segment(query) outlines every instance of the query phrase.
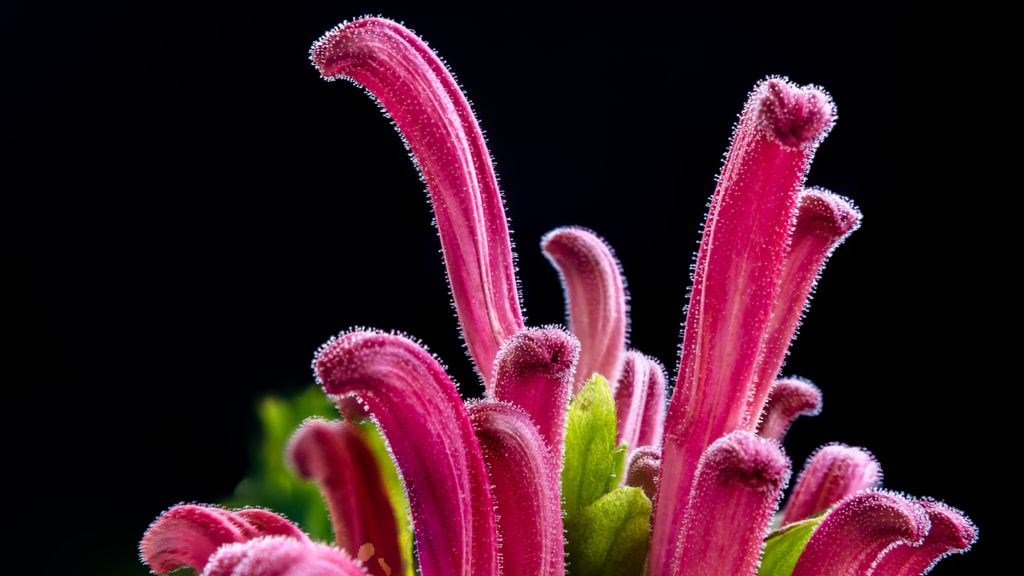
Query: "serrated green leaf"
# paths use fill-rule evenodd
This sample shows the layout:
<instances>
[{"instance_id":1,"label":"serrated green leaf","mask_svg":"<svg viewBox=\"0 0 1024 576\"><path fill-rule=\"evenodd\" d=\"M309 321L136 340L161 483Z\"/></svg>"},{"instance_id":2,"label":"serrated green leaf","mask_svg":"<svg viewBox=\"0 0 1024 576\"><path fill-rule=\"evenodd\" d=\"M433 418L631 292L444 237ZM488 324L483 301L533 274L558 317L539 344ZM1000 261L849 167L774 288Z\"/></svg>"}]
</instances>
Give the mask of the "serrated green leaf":
<instances>
[{"instance_id":1,"label":"serrated green leaf","mask_svg":"<svg viewBox=\"0 0 1024 576\"><path fill-rule=\"evenodd\" d=\"M757 576L791 576L795 566L812 534L820 524L825 515L821 515L787 525L778 530L774 531L767 536Z\"/></svg>"},{"instance_id":2,"label":"serrated green leaf","mask_svg":"<svg viewBox=\"0 0 1024 576\"><path fill-rule=\"evenodd\" d=\"M650 543L650 523L652 504L640 488L633 487L620 487L603 496L582 511L579 520L580 529L578 541L571 547L568 559L572 576L640 576L643 572Z\"/></svg>"},{"instance_id":3,"label":"serrated green leaf","mask_svg":"<svg viewBox=\"0 0 1024 576\"><path fill-rule=\"evenodd\" d=\"M572 401L566 419L565 453L562 479L563 509L565 513L565 523L571 540L579 513L609 491L609 476L613 475L616 427L616 417L614 401L607 381L596 373Z\"/></svg>"}]
</instances>

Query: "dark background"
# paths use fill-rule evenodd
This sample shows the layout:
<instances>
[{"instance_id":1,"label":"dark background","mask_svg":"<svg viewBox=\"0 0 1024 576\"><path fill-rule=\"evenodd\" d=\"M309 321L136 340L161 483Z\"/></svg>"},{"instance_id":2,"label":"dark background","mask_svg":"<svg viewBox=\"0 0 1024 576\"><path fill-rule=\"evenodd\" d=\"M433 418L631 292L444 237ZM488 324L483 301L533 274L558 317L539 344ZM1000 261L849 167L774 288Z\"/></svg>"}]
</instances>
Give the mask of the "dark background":
<instances>
[{"instance_id":1,"label":"dark background","mask_svg":"<svg viewBox=\"0 0 1024 576\"><path fill-rule=\"evenodd\" d=\"M614 7L505 4L499 6L302 1L282 3L6 3L0 25L5 75L3 94L4 283L14 291L7 301L10 463L4 473L20 488L7 492L24 530L20 540L41 544L47 569L96 574L139 573L136 544L151 520L175 502L213 502L230 493L247 468L256 400L265 392L295 390L311 382L310 359L328 336L357 325L399 330L418 337L445 361L467 397L480 392L460 344L425 193L396 133L361 90L346 83L325 84L307 61L308 46L334 24L365 14L383 14L414 28L451 65L476 108L495 157L518 249L529 324L561 322L563 306L557 277L536 247L543 232L571 223L596 229L616 248L632 293L632 346L661 359L674 373L688 271L707 200L747 92L769 73L824 86L836 101L840 119L816 157L807 181L852 198L865 214L864 224L830 262L785 370L814 380L825 394L823 415L797 422L785 444L797 470L815 447L834 440L867 447L881 460L887 488L942 499L970 514L982 531L974 551L939 564L936 575L992 572L1010 531L994 502L1012 490L1006 409L1020 397L999 373L1019 339L1003 271L1016 261L998 254L1017 245L1000 237L1000 215L1015 211L1001 197L999 135L1011 130L998 22L1009 17L977 7L942 13L934 4L884 7L774 3L662 7L642 1Z\"/></svg>"}]
</instances>

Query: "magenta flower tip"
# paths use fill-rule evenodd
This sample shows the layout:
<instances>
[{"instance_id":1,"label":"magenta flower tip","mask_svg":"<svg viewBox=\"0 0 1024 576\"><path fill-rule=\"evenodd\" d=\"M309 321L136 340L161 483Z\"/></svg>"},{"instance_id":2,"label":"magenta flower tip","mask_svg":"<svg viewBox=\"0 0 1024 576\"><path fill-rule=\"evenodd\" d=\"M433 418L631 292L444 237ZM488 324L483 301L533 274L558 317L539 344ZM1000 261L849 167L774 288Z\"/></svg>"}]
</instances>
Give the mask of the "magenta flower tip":
<instances>
[{"instance_id":1,"label":"magenta flower tip","mask_svg":"<svg viewBox=\"0 0 1024 576\"><path fill-rule=\"evenodd\" d=\"M888 576L917 576L928 573L942 559L953 554L960 554L968 551L977 539L978 535L977 527L960 511L945 504L928 499L916 502L923 508L932 526L923 542L919 546L903 545L896 546L883 557L878 564L876 573Z\"/></svg>"},{"instance_id":2,"label":"magenta flower tip","mask_svg":"<svg viewBox=\"0 0 1024 576\"><path fill-rule=\"evenodd\" d=\"M247 542L227 545L219 549L212 557L202 576L367 576L367 571L342 551L317 543L284 537L264 537Z\"/></svg>"},{"instance_id":3,"label":"magenta flower tip","mask_svg":"<svg viewBox=\"0 0 1024 576\"><path fill-rule=\"evenodd\" d=\"M760 125L780 142L789 148L803 148L814 147L823 139L834 124L834 107L830 98L826 93L814 86L800 87L783 78L771 78L761 83L756 89L751 104L756 110L756 114Z\"/></svg>"}]
</instances>

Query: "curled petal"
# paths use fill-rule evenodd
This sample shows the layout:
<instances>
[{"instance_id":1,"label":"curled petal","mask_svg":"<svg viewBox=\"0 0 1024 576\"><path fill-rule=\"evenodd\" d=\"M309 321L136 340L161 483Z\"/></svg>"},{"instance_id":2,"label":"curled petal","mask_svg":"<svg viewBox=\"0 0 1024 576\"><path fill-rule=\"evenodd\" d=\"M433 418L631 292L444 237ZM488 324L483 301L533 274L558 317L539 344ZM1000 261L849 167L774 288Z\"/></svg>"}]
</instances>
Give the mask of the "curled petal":
<instances>
[{"instance_id":1,"label":"curled petal","mask_svg":"<svg viewBox=\"0 0 1024 576\"><path fill-rule=\"evenodd\" d=\"M302 541L286 537L279 536L261 538L243 543L223 546L211 559L201 576L363 576L367 574L362 567L342 551L317 543Z\"/></svg>"},{"instance_id":2,"label":"curled petal","mask_svg":"<svg viewBox=\"0 0 1024 576\"><path fill-rule=\"evenodd\" d=\"M640 446L631 452L626 468L624 482L625 486L632 486L641 488L652 503L654 502L657 494L657 486L661 463L661 451L659 447L651 446Z\"/></svg>"},{"instance_id":3,"label":"curled petal","mask_svg":"<svg viewBox=\"0 0 1024 576\"><path fill-rule=\"evenodd\" d=\"M328 506L338 546L350 555L356 555L367 542L373 546L374 554L367 567L372 575L388 576L381 566L385 565L397 573L403 564L394 514L388 492L373 455L357 425L346 422L329 422L317 419L306 421L288 444L287 457L301 478L318 482ZM382 558L385 564L377 563Z\"/></svg>"},{"instance_id":4,"label":"curled petal","mask_svg":"<svg viewBox=\"0 0 1024 576\"><path fill-rule=\"evenodd\" d=\"M523 327L515 267L503 203L485 141L469 104L444 64L415 34L395 22L375 17L341 25L327 33L311 47L311 60L325 78L345 77L366 88L389 114L413 154L432 201L452 293L466 345L485 381L491 383L494 358L503 343Z\"/></svg>"},{"instance_id":5,"label":"curled petal","mask_svg":"<svg viewBox=\"0 0 1024 576\"><path fill-rule=\"evenodd\" d=\"M513 406L491 402L479 402L469 406L469 414L481 446L491 479L499 539L502 544L501 572L510 576L565 576L565 565L563 551L564 541L558 468L529 416Z\"/></svg>"},{"instance_id":6,"label":"curled petal","mask_svg":"<svg viewBox=\"0 0 1024 576\"><path fill-rule=\"evenodd\" d=\"M157 574L165 574L181 566L188 566L201 572L214 551L224 544L245 542L266 534L298 534L305 539L301 532L286 520L270 512L250 510L234 513L217 507L188 504L176 506L165 512L148 528L140 544L140 550L143 561Z\"/></svg>"},{"instance_id":7,"label":"curled petal","mask_svg":"<svg viewBox=\"0 0 1024 576\"><path fill-rule=\"evenodd\" d=\"M532 418L534 422L556 461L561 462L565 431L565 420L580 349L579 341L572 335L559 328L552 327L540 329L525 328L508 341L498 354L495 367L495 381L492 398L517 406Z\"/></svg>"},{"instance_id":8,"label":"curled petal","mask_svg":"<svg viewBox=\"0 0 1024 576\"><path fill-rule=\"evenodd\" d=\"M920 546L898 545L882 557L876 569L876 573L888 576L919 576L928 572L942 559L949 555L967 552L977 539L977 529L970 520L960 511L941 503L929 500L921 500L917 502L925 511L931 524L931 528Z\"/></svg>"},{"instance_id":9,"label":"curled petal","mask_svg":"<svg viewBox=\"0 0 1024 576\"><path fill-rule=\"evenodd\" d=\"M861 448L836 444L822 447L810 457L801 474L791 497L785 509L782 522L786 524L808 518L826 510L842 500L858 492L877 486L881 480L881 470L875 458L867 451Z\"/></svg>"},{"instance_id":10,"label":"curled petal","mask_svg":"<svg viewBox=\"0 0 1024 576\"><path fill-rule=\"evenodd\" d=\"M576 227L565 227L553 230L544 236L541 244L545 255L559 272L566 299L568 321L571 332L580 340L581 352L573 393L577 393L594 373L599 373L612 383L617 382L621 373L628 326L628 309L624 278L620 266L611 249L600 237L588 230Z\"/></svg>"},{"instance_id":11,"label":"curled petal","mask_svg":"<svg viewBox=\"0 0 1024 576\"><path fill-rule=\"evenodd\" d=\"M665 574L672 543L682 521L682 510L701 454L712 441L743 425L750 411L750 402L788 248L800 188L813 151L832 125L833 107L827 95L812 87L800 88L782 79L768 79L753 91L737 128L711 204L695 266L677 380L666 418L662 476L654 524L651 564L652 573Z\"/></svg>"},{"instance_id":12,"label":"curled petal","mask_svg":"<svg viewBox=\"0 0 1024 576\"><path fill-rule=\"evenodd\" d=\"M496 574L497 564L494 519L488 480L481 451L461 398L439 363L419 345L401 336L367 332L352 332L330 341L322 347L315 361L316 378L330 397L358 394L376 420L387 440L408 490L421 569L425 576L472 576Z\"/></svg>"},{"instance_id":13,"label":"curled petal","mask_svg":"<svg viewBox=\"0 0 1024 576\"><path fill-rule=\"evenodd\" d=\"M714 442L705 452L699 464L676 554L677 567L671 574L711 576L752 576L756 571L764 537L781 493L789 478L789 462L778 445L746 432L734 432Z\"/></svg>"},{"instance_id":14,"label":"curled petal","mask_svg":"<svg viewBox=\"0 0 1024 576\"><path fill-rule=\"evenodd\" d=\"M793 420L802 415L814 416L820 413L822 402L822 395L820 389L809 381L799 378L778 379L773 386L766 404L764 408L758 429L758 435L765 438L775 440L781 443Z\"/></svg>"},{"instance_id":15,"label":"curled petal","mask_svg":"<svg viewBox=\"0 0 1024 576\"><path fill-rule=\"evenodd\" d=\"M630 350L626 355L621 377L615 391L616 410L618 415L617 442L633 448L640 446L660 446L665 413L666 395L666 385L665 370L661 363L636 351Z\"/></svg>"},{"instance_id":16,"label":"curled petal","mask_svg":"<svg viewBox=\"0 0 1024 576\"><path fill-rule=\"evenodd\" d=\"M757 428L764 404L796 332L801 314L808 307L810 294L828 257L860 224L862 215L847 199L823 190L807 189L802 191L798 200L795 224L788 253L785 260L775 305L767 330L764 352L756 379L756 386L746 429L753 430Z\"/></svg>"},{"instance_id":17,"label":"curled petal","mask_svg":"<svg viewBox=\"0 0 1024 576\"><path fill-rule=\"evenodd\" d=\"M793 571L792 576L856 576L872 574L879 559L889 549L899 544L918 545L929 531L929 520L923 509L916 504L899 495L883 492L862 492L845 500L827 514L808 542Z\"/></svg>"}]
</instances>

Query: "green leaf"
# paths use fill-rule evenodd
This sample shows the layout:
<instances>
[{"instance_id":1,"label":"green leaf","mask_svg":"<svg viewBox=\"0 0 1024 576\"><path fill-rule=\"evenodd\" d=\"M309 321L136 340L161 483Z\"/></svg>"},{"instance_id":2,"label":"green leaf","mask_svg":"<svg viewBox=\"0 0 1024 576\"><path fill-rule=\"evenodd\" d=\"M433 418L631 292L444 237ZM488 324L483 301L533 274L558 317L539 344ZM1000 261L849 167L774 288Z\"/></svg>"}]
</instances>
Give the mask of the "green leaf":
<instances>
[{"instance_id":1,"label":"green leaf","mask_svg":"<svg viewBox=\"0 0 1024 576\"><path fill-rule=\"evenodd\" d=\"M605 492L609 492L618 487L623 476L625 468L625 462L628 451L628 445L625 442L616 448L613 454L612 472L609 476Z\"/></svg>"},{"instance_id":2,"label":"green leaf","mask_svg":"<svg viewBox=\"0 0 1024 576\"><path fill-rule=\"evenodd\" d=\"M758 576L791 576L795 566L811 536L824 518L823 514L818 516L790 524L770 533L766 538L760 566L758 572Z\"/></svg>"},{"instance_id":3,"label":"green leaf","mask_svg":"<svg viewBox=\"0 0 1024 576\"><path fill-rule=\"evenodd\" d=\"M614 474L616 419L614 400L607 381L596 373L572 401L566 419L565 453L562 479L563 510L565 514L565 523L571 540L576 522L582 510L606 494L611 487L609 477Z\"/></svg>"},{"instance_id":4,"label":"green leaf","mask_svg":"<svg viewBox=\"0 0 1024 576\"><path fill-rule=\"evenodd\" d=\"M583 510L580 516L580 533L578 541L570 550L568 559L573 576L640 576L643 572L650 543L650 523L652 504L640 488L623 486L611 491Z\"/></svg>"}]
</instances>

